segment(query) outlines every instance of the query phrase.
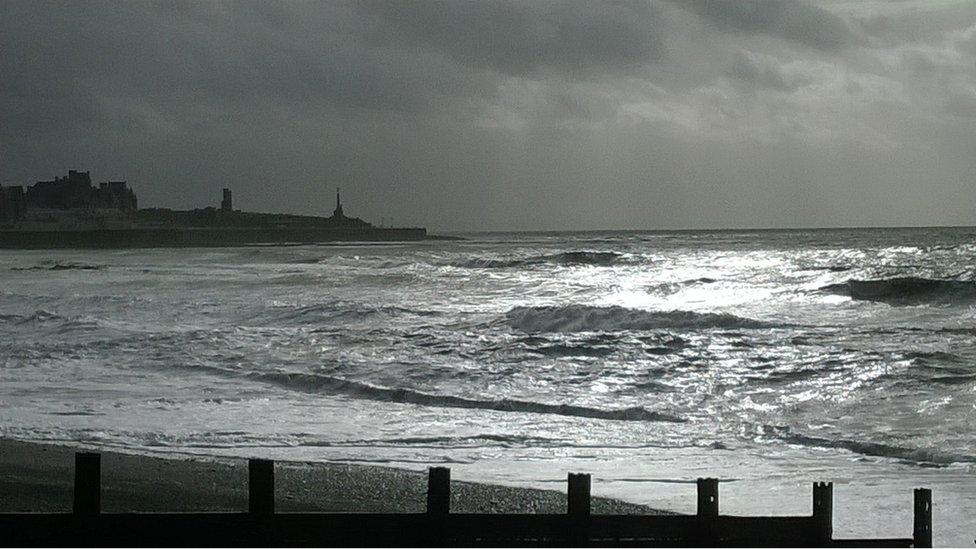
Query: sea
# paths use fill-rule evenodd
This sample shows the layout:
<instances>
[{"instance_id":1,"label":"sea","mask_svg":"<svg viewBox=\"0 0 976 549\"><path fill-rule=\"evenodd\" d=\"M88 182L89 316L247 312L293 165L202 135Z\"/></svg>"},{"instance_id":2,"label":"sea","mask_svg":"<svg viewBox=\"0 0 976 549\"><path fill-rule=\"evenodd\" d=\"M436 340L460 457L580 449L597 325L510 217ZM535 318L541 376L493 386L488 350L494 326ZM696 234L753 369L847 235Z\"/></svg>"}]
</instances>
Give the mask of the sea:
<instances>
[{"instance_id":1,"label":"sea","mask_svg":"<svg viewBox=\"0 0 976 549\"><path fill-rule=\"evenodd\" d=\"M813 481L834 482L834 537L912 537L913 487L932 488L935 544L973 546L976 526L976 228L528 233L463 234L459 241L186 249L0 251L0 437L100 447L138 453L265 457L281 460L356 463L413 469L448 465L454 479L563 490L568 472L591 473L594 494L686 513L695 513L697 477L719 477L722 514L810 514Z\"/></svg>"}]
</instances>

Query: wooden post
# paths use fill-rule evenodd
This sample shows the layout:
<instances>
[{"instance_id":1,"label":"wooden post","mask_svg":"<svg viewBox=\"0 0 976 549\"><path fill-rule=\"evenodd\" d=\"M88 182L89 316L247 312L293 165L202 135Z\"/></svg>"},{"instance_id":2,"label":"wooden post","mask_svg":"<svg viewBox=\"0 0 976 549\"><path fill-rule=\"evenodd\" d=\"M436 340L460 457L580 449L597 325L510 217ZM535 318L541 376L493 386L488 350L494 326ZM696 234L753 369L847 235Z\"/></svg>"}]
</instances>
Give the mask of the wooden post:
<instances>
[{"instance_id":1,"label":"wooden post","mask_svg":"<svg viewBox=\"0 0 976 549\"><path fill-rule=\"evenodd\" d=\"M719 515L719 502L718 479L714 478L697 478L697 515L701 517L714 517Z\"/></svg>"},{"instance_id":2,"label":"wooden post","mask_svg":"<svg viewBox=\"0 0 976 549\"><path fill-rule=\"evenodd\" d=\"M832 482L815 482L813 485L813 510L812 514L816 527L817 542L821 543L832 541L832 490L833 486Z\"/></svg>"},{"instance_id":3,"label":"wooden post","mask_svg":"<svg viewBox=\"0 0 976 549\"><path fill-rule=\"evenodd\" d=\"M249 513L256 515L273 515L275 506L274 485L274 461L262 459L249 459L248 463L249 479Z\"/></svg>"},{"instance_id":4,"label":"wooden post","mask_svg":"<svg viewBox=\"0 0 976 549\"><path fill-rule=\"evenodd\" d=\"M427 510L428 515L446 515L450 513L450 468L444 467L430 467L428 475Z\"/></svg>"},{"instance_id":5,"label":"wooden post","mask_svg":"<svg viewBox=\"0 0 976 549\"><path fill-rule=\"evenodd\" d=\"M574 516L589 516L591 512L591 477L589 474L577 473L568 473L567 514Z\"/></svg>"},{"instance_id":6,"label":"wooden post","mask_svg":"<svg viewBox=\"0 0 976 549\"><path fill-rule=\"evenodd\" d=\"M919 548L932 548L932 514L931 489L920 488L914 490L914 526L913 533L914 547Z\"/></svg>"},{"instance_id":7,"label":"wooden post","mask_svg":"<svg viewBox=\"0 0 976 549\"><path fill-rule=\"evenodd\" d=\"M78 515L96 515L100 513L100 453L76 452L75 459L74 493L73 512Z\"/></svg>"},{"instance_id":8,"label":"wooden post","mask_svg":"<svg viewBox=\"0 0 976 549\"><path fill-rule=\"evenodd\" d=\"M569 473L567 480L567 514L569 519L568 528L568 546L579 547L588 545L589 537L589 517L591 513L591 475L582 473Z\"/></svg>"}]
</instances>

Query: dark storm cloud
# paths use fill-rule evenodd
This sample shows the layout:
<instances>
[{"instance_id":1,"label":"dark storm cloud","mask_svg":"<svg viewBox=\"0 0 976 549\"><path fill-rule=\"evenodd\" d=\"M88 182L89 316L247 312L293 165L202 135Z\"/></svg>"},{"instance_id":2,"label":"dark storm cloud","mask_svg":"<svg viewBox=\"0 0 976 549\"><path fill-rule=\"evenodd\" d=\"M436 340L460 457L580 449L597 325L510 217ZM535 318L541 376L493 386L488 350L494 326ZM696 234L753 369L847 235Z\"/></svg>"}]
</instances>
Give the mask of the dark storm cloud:
<instances>
[{"instance_id":1,"label":"dark storm cloud","mask_svg":"<svg viewBox=\"0 0 976 549\"><path fill-rule=\"evenodd\" d=\"M4 35L9 45L1 67L11 85L2 91L18 99L35 97L24 114L60 127L65 121L60 110L76 113L80 123L93 123L98 108L113 110L119 106L112 99L129 98L166 115L189 107L214 106L218 108L269 101L318 105L330 102L384 110L415 110L428 100L423 90L432 80L421 75L401 74L397 58L386 59L341 36L337 23L349 15L336 5L308 20L297 13L259 3L223 6L209 3L179 5L130 3L77 6L54 5L45 13L25 5L11 6ZM295 36L293 24L304 28L305 36Z\"/></svg>"},{"instance_id":2,"label":"dark storm cloud","mask_svg":"<svg viewBox=\"0 0 976 549\"><path fill-rule=\"evenodd\" d=\"M91 93L102 96L129 95L159 107L185 101L223 105L272 98L277 101L319 104L329 102L370 109L420 111L460 98L493 96L495 82L481 68L512 74L546 71L600 74L612 69L649 63L659 56L661 47L653 31L655 7L641 2L599 5L559 3L464 2L276 4L146 3L131 2L77 6L66 4L11 4L6 6L4 73L17 89L3 91L20 98L42 93L43 114L25 104L19 110L25 117L58 125L65 123L61 108L77 115L79 125L93 121Z\"/></svg>"},{"instance_id":3,"label":"dark storm cloud","mask_svg":"<svg viewBox=\"0 0 976 549\"><path fill-rule=\"evenodd\" d=\"M373 43L388 47L409 48L429 48L469 65L490 68L506 74L522 75L550 68L571 73L628 67L650 63L662 56L662 45L656 33L661 22L656 6L642 1L604 3L544 1L522 2L515 1L463 2L455 0L436 0L406 3L374 0L359 4L364 21L372 21L369 36Z\"/></svg>"},{"instance_id":4,"label":"dark storm cloud","mask_svg":"<svg viewBox=\"0 0 976 549\"><path fill-rule=\"evenodd\" d=\"M828 50L842 48L853 40L853 36L848 26L842 19L815 5L797 0L742 0L736 1L714 0L686 0L678 3L691 7L713 22L721 29L755 33L764 33L775 35L813 47Z\"/></svg>"},{"instance_id":5,"label":"dark storm cloud","mask_svg":"<svg viewBox=\"0 0 976 549\"><path fill-rule=\"evenodd\" d=\"M976 88L970 88L965 90L955 90L948 98L946 106L946 111L952 115L969 118L976 119Z\"/></svg>"},{"instance_id":6,"label":"dark storm cloud","mask_svg":"<svg viewBox=\"0 0 976 549\"><path fill-rule=\"evenodd\" d=\"M740 50L736 55L732 65L731 74L740 79L755 85L782 91L792 91L798 88L802 82L797 78L786 75L778 62L774 59L757 57Z\"/></svg>"},{"instance_id":7,"label":"dark storm cloud","mask_svg":"<svg viewBox=\"0 0 976 549\"><path fill-rule=\"evenodd\" d=\"M27 183L72 169L91 169L96 178L129 177L144 204L186 207L212 203L223 185L235 188L235 199L245 208L327 214L335 187L342 185L355 215L458 229L643 227L860 224L859 212L879 223L963 219L974 210L976 200L959 195L959 182L973 171L972 142L976 47L976 14L962 4L756 1L752 2L399 1L325 2L7 2L0 2L0 184ZM923 169L930 189L920 195L913 183ZM878 196L890 206L876 208Z\"/></svg>"}]
</instances>

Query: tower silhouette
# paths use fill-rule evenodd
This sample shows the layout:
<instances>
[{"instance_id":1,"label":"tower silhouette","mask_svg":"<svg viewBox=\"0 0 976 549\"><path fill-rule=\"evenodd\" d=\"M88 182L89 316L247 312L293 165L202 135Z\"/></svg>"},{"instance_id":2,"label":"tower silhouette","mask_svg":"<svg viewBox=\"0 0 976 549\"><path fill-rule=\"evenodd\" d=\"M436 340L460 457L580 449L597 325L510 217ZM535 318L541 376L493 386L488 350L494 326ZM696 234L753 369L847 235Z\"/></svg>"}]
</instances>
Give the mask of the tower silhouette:
<instances>
[{"instance_id":1,"label":"tower silhouette","mask_svg":"<svg viewBox=\"0 0 976 549\"><path fill-rule=\"evenodd\" d=\"M340 194L340 190L337 186L336 195L336 207L333 214L333 218L338 218L340 219L345 217L343 211L341 203Z\"/></svg>"}]
</instances>

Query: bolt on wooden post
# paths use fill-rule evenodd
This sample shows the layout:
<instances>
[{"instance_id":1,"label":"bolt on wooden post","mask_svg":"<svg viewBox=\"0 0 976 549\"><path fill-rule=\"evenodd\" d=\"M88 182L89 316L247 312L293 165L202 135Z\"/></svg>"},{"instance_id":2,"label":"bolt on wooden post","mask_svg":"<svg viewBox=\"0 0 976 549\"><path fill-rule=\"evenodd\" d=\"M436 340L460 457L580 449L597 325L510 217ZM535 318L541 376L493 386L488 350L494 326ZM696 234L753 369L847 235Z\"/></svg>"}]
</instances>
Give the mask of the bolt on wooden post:
<instances>
[{"instance_id":1,"label":"bolt on wooden post","mask_svg":"<svg viewBox=\"0 0 976 549\"><path fill-rule=\"evenodd\" d=\"M714 478L699 478L697 481L697 516L717 517L719 513L719 502L718 479Z\"/></svg>"}]
</instances>

